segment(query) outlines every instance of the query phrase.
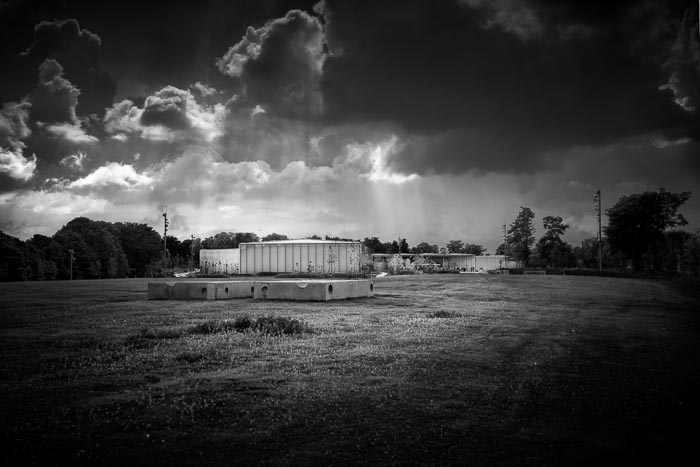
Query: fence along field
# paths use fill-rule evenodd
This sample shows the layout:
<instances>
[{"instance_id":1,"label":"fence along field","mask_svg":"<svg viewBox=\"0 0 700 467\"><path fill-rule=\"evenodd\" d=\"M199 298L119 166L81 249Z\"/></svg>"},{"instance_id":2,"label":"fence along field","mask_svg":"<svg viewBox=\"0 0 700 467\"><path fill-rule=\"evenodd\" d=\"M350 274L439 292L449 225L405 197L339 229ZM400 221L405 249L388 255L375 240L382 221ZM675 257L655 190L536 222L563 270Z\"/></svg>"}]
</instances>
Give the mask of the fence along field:
<instances>
[{"instance_id":1,"label":"fence along field","mask_svg":"<svg viewBox=\"0 0 700 467\"><path fill-rule=\"evenodd\" d=\"M147 302L145 279L59 282L10 283L0 284L1 371L4 455L23 464L48 459L59 464L278 463L488 463L536 465L590 463L603 459L628 463L642 460L672 462L690 449L692 432L683 428L697 419L700 355L698 302L665 283L630 279L554 276L400 276L376 283L377 297L329 304L252 301L248 299L219 302Z\"/></svg>"}]
</instances>

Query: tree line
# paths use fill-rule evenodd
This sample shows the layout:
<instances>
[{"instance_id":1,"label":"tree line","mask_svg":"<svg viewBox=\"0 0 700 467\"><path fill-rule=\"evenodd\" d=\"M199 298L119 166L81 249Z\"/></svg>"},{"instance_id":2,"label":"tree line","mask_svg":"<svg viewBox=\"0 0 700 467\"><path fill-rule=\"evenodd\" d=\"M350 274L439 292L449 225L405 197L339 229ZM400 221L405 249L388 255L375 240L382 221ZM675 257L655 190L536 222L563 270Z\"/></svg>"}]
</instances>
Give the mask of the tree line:
<instances>
[{"instance_id":1,"label":"tree line","mask_svg":"<svg viewBox=\"0 0 700 467\"><path fill-rule=\"evenodd\" d=\"M630 269L645 271L700 273L700 232L694 233L679 229L688 223L678 210L690 198L690 192L672 193L662 189L656 192L646 192L622 197L615 205L606 211L608 221L601 243L595 238L586 239L574 247L562 238L569 227L559 215L543 217L543 235L535 239L534 211L523 206L508 228L503 243L495 250L530 267L561 268L596 268L598 264L598 246L602 247L603 267L607 269ZM166 273L176 267L192 269L198 265L200 248L236 248L243 242L287 240L287 235L274 233L261 237L251 232L221 232L203 239L193 237L183 240L168 235L165 253L162 236L147 224L126 222L111 223L79 217L70 221L52 236L36 235L24 241L0 232L0 281L68 279L80 279L158 276ZM367 237L361 241L370 253L457 253L486 254L484 246L459 240L450 240L443 248L425 241L410 247L405 237L385 243L377 237ZM352 240L342 237L313 235L307 238L343 241Z\"/></svg>"},{"instance_id":2,"label":"tree line","mask_svg":"<svg viewBox=\"0 0 700 467\"><path fill-rule=\"evenodd\" d=\"M569 227L560 216L547 216L543 218L543 235L535 242L534 212L529 207L522 207L514 220L507 229L505 240L497 249L497 254L505 254L527 266L553 268L597 268L599 263L599 246L602 252L602 266L607 269L630 269L636 271L700 273L700 232L688 232L679 228L687 225L687 221L678 210L691 197L689 192L673 193L660 189L621 197L606 213L608 220L601 240L594 238L585 239L580 246L573 247L562 238Z\"/></svg>"}]
</instances>

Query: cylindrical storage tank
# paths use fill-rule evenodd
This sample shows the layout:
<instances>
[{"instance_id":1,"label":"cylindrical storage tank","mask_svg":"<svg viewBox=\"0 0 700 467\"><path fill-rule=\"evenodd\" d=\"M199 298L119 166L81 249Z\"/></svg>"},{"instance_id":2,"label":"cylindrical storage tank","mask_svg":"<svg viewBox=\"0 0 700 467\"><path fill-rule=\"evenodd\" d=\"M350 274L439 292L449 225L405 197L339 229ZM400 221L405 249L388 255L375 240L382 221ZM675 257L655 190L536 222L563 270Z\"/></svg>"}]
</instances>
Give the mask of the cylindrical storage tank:
<instances>
[{"instance_id":1,"label":"cylindrical storage tank","mask_svg":"<svg viewBox=\"0 0 700 467\"><path fill-rule=\"evenodd\" d=\"M347 241L317 240L287 240L281 241L240 243L240 270L242 274L281 273L324 274L353 274L361 271L362 251L361 242Z\"/></svg>"}]
</instances>

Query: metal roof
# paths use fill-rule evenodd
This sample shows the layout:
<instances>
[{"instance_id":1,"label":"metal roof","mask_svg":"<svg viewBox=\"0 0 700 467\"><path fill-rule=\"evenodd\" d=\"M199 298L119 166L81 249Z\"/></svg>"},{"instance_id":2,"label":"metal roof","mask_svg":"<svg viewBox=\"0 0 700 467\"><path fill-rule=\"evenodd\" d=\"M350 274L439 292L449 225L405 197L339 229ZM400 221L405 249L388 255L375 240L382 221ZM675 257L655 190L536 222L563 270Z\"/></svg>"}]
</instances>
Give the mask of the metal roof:
<instances>
[{"instance_id":1,"label":"metal roof","mask_svg":"<svg viewBox=\"0 0 700 467\"><path fill-rule=\"evenodd\" d=\"M271 241L249 242L241 243L238 245L263 245L286 244L359 244L359 241L345 241L309 239L296 239L292 240L279 240Z\"/></svg>"}]
</instances>

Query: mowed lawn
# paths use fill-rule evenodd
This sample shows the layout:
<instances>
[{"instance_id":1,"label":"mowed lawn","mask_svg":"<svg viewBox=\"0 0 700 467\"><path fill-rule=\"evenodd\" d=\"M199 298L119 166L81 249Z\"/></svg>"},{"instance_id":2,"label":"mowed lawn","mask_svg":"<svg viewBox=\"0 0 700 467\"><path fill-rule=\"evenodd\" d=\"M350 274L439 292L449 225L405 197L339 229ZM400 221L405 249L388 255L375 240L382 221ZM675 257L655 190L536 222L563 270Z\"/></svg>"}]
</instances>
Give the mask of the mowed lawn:
<instances>
[{"instance_id":1,"label":"mowed lawn","mask_svg":"<svg viewBox=\"0 0 700 467\"><path fill-rule=\"evenodd\" d=\"M694 449L700 390L700 306L666 283L640 280L557 276L424 275L394 277L377 281L375 298L325 303L250 301L147 301L145 279L0 284L2 464L219 465L276 464L378 464L565 465L659 460L668 465ZM201 322L231 320L245 316L283 316L303 321L310 329L302 334L273 336L251 331L216 330L201 335L185 332Z\"/></svg>"}]
</instances>

